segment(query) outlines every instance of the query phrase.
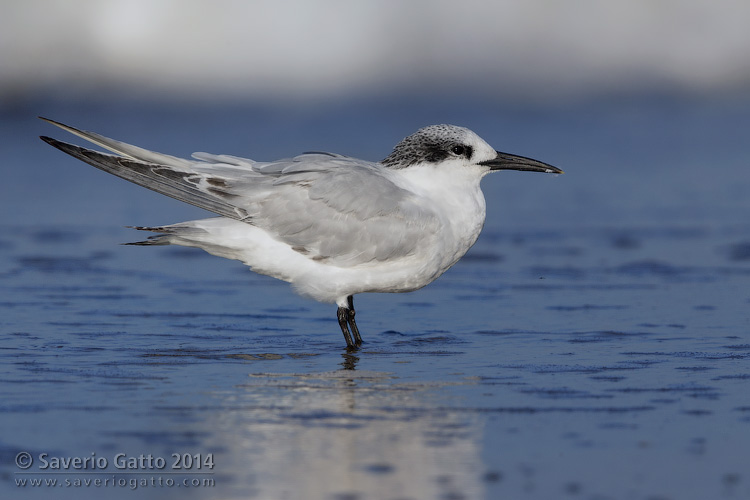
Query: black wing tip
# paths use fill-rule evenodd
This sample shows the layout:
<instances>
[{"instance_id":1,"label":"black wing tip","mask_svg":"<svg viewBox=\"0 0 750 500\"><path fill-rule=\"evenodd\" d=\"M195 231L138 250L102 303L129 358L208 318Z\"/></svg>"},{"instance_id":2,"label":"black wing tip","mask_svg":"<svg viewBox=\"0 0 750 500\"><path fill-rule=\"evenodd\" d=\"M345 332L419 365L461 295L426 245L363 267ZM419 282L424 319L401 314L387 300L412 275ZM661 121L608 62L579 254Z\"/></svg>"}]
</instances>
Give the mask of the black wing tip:
<instances>
[{"instance_id":1,"label":"black wing tip","mask_svg":"<svg viewBox=\"0 0 750 500\"><path fill-rule=\"evenodd\" d=\"M40 139L50 145L58 149L63 150L65 149L65 146L70 146L69 144L47 136L39 136Z\"/></svg>"},{"instance_id":2,"label":"black wing tip","mask_svg":"<svg viewBox=\"0 0 750 500\"><path fill-rule=\"evenodd\" d=\"M85 149L71 144L46 136L39 136L41 140L58 149L69 154L72 154L72 151L79 151Z\"/></svg>"}]
</instances>

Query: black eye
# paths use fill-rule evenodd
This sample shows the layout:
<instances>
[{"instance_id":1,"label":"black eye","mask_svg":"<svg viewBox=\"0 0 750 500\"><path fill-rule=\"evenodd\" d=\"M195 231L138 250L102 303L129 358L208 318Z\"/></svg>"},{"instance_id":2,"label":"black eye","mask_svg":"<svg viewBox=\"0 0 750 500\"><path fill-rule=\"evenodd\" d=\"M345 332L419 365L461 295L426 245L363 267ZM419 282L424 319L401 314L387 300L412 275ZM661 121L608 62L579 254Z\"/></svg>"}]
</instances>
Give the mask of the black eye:
<instances>
[{"instance_id":1,"label":"black eye","mask_svg":"<svg viewBox=\"0 0 750 500\"><path fill-rule=\"evenodd\" d=\"M465 152L465 150L464 146L460 145L456 145L451 148L451 152L456 155L458 156L462 156Z\"/></svg>"}]
</instances>

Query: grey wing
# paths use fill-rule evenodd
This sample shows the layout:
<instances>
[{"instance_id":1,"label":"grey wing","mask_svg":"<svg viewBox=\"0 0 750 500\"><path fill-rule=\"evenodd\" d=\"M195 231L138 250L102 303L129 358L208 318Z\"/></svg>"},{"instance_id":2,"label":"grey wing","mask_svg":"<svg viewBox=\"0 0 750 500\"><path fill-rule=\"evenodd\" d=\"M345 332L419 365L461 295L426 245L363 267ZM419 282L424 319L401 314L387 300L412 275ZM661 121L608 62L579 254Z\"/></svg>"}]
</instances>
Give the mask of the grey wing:
<instances>
[{"instance_id":1,"label":"grey wing","mask_svg":"<svg viewBox=\"0 0 750 500\"><path fill-rule=\"evenodd\" d=\"M290 159L254 164L252 174L233 175L228 171L223 180L227 195L237 195L242 201L242 207L249 215L249 222L263 229L275 238L288 244L295 250L313 259L343 266L348 266L409 256L430 243L440 230L439 217L421 204L415 194L396 185L390 178L390 171L377 164L331 153L307 153ZM214 163L194 165L193 170L211 172L214 176L220 173ZM217 156L200 153L193 156L209 161L220 160L224 162L232 161L233 157Z\"/></svg>"},{"instance_id":2,"label":"grey wing","mask_svg":"<svg viewBox=\"0 0 750 500\"><path fill-rule=\"evenodd\" d=\"M224 168L223 188L227 194L241 200L241 206L248 214L248 222L263 229L275 238L288 244L295 250L313 259L343 266L348 266L408 256L427 245L439 231L439 219L436 214L423 207L413 193L396 185L391 181L387 170L377 164L331 153L307 153L290 159L254 164L251 173L246 171L239 175L227 163L234 160L239 166L245 159L199 153L194 157L209 161L223 161L225 166L219 168L215 163L197 164L192 169L218 176Z\"/></svg>"},{"instance_id":3,"label":"grey wing","mask_svg":"<svg viewBox=\"0 0 750 500\"><path fill-rule=\"evenodd\" d=\"M323 157L302 157L307 166L298 165L296 172L289 168L275 180L273 193L260 201L253 216L253 222L300 252L314 259L328 261L337 265L346 266L409 256L428 244L439 230L439 219L435 214L421 206L413 193L394 184L380 166L354 159L336 156L325 161L328 167L316 169L311 164L324 161Z\"/></svg>"},{"instance_id":4,"label":"grey wing","mask_svg":"<svg viewBox=\"0 0 750 500\"><path fill-rule=\"evenodd\" d=\"M50 120L42 119L118 154L115 155L103 153L42 136L41 139L60 150L97 168L147 188L223 216L239 220L246 220L249 214L223 188L223 180L210 174L199 173L192 168L197 162L151 151L108 138L92 132L84 131ZM245 160L244 169L252 171L252 160ZM229 164L225 166L236 170L240 167L237 160L235 165ZM216 170L223 170L219 164Z\"/></svg>"},{"instance_id":5,"label":"grey wing","mask_svg":"<svg viewBox=\"0 0 750 500\"><path fill-rule=\"evenodd\" d=\"M240 220L244 220L249 216L242 208L232 204L221 198L199 188L194 180L194 175L189 172L178 170L168 166L143 162L119 156L101 153L43 136L43 140L56 148L97 168L142 186L160 193L226 217Z\"/></svg>"},{"instance_id":6,"label":"grey wing","mask_svg":"<svg viewBox=\"0 0 750 500\"><path fill-rule=\"evenodd\" d=\"M57 148L91 165L147 188L226 217L243 221L262 228L271 235L311 258L343 265L352 265L410 255L432 238L438 230L438 217L420 205L413 194L390 181L384 168L372 163L329 153L308 153L290 159L267 163L260 163L232 156L197 153L193 155L198 161L183 159L150 151L44 119L119 155L105 154L45 137L41 138Z\"/></svg>"}]
</instances>

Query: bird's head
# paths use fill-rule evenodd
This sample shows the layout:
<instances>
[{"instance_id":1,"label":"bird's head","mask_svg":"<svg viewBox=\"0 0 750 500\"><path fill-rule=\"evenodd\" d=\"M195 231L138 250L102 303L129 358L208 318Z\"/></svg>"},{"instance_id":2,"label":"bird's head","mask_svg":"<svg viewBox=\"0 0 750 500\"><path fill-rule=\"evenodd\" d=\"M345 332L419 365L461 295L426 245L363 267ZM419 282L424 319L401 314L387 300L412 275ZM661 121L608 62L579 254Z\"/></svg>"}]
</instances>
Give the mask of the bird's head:
<instances>
[{"instance_id":1,"label":"bird's head","mask_svg":"<svg viewBox=\"0 0 750 500\"><path fill-rule=\"evenodd\" d=\"M564 173L560 169L545 163L529 158L497 151L472 131L463 127L442 124L424 127L398 143L391 154L382 161L385 166L395 169L403 169L414 165L443 163L448 162L465 167L475 167L483 174L498 170L516 170L555 173Z\"/></svg>"}]
</instances>

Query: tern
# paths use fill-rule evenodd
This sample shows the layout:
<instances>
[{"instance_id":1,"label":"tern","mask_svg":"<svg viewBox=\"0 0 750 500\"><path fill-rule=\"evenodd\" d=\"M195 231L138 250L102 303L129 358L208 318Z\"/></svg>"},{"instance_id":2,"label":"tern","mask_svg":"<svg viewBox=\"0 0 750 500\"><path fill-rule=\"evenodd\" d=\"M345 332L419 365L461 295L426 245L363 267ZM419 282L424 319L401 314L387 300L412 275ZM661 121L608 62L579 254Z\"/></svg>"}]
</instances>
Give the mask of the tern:
<instances>
[{"instance_id":1,"label":"tern","mask_svg":"<svg viewBox=\"0 0 750 500\"><path fill-rule=\"evenodd\" d=\"M40 117L44 120L115 154L103 153L43 136L42 140L60 150L95 167L149 189L215 213L217 217L155 227L138 226L133 229L160 233L134 245L178 245L200 248L213 255L241 261L256 272L289 282L298 294L325 303L337 304L337 319L349 350L356 350L363 342L355 320L353 295L367 292L410 292L426 286L455 264L477 240L485 221L486 205L479 183L485 175L502 169L562 174L563 170L531 158L499 152L469 129L452 125L429 125L403 139L383 161L372 162L332 153L314 152L265 163L225 154L194 153L189 160L148 150Z\"/></svg>"}]
</instances>

